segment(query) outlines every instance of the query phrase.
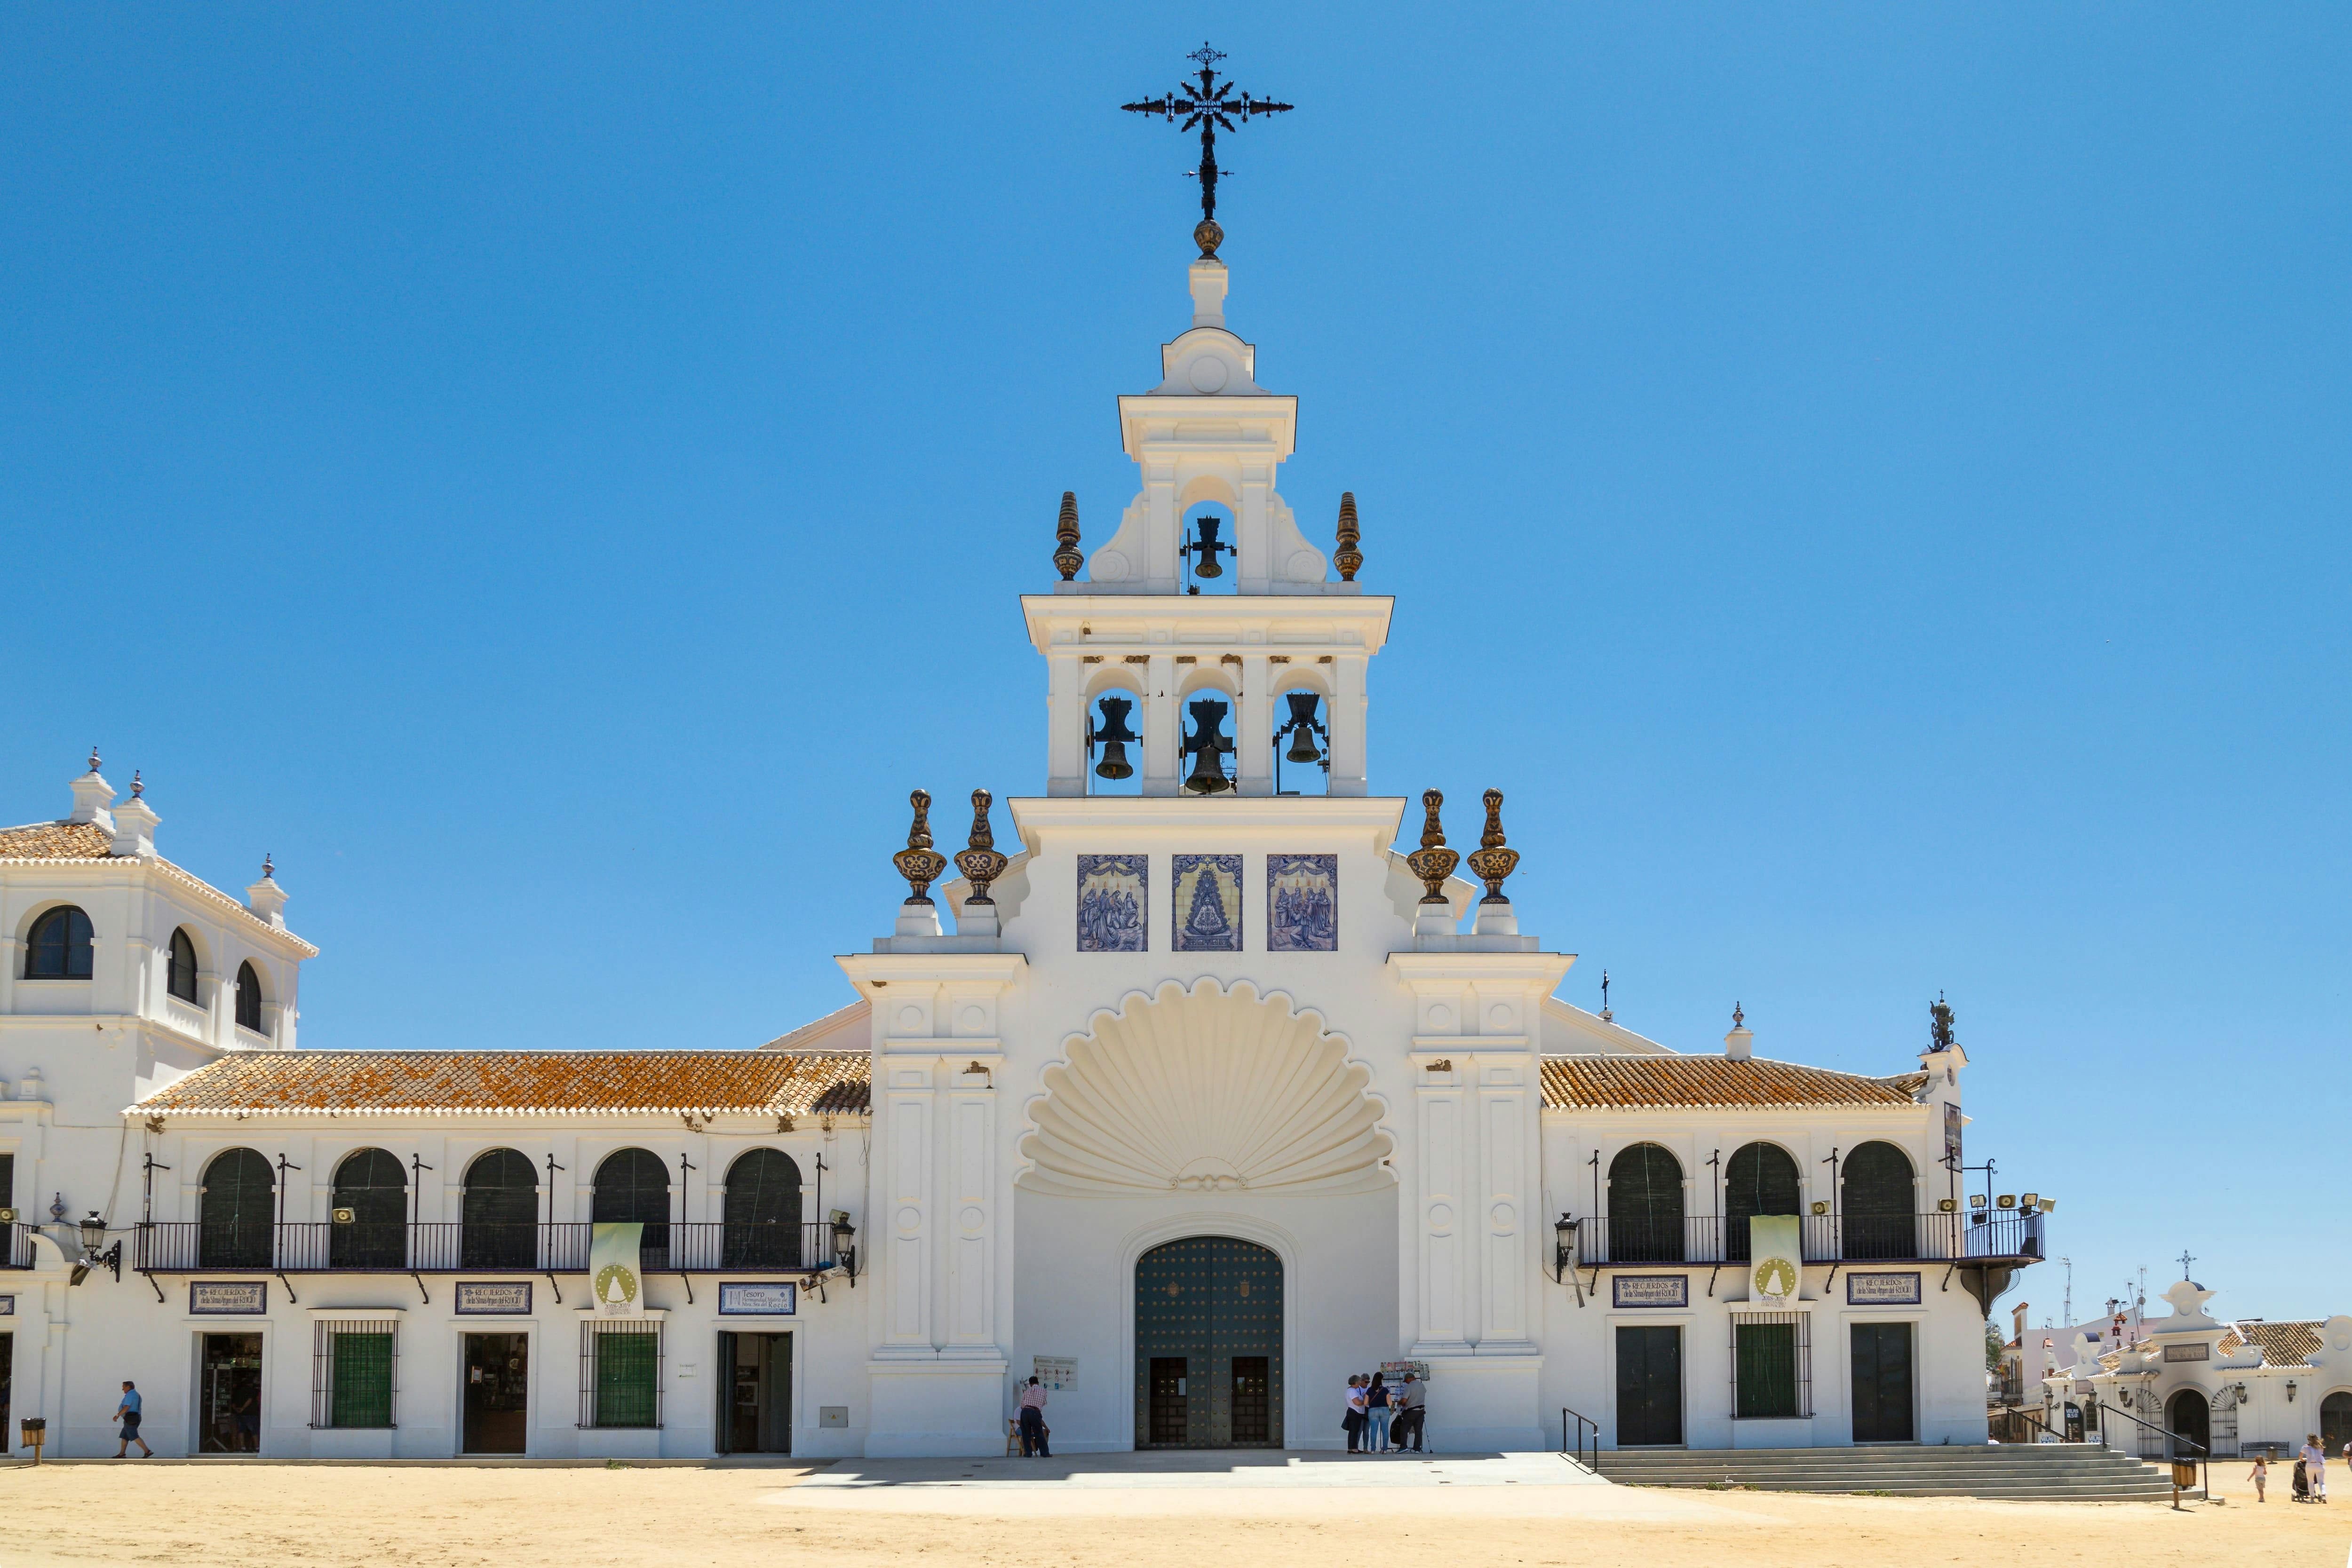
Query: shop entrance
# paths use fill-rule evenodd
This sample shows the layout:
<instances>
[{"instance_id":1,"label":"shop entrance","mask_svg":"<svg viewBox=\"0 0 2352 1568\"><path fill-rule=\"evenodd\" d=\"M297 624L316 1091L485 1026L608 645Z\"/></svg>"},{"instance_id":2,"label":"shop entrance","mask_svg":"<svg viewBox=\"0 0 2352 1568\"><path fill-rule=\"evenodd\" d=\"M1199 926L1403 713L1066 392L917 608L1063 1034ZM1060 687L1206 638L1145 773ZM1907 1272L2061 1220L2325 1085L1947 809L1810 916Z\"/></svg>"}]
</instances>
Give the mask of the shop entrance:
<instances>
[{"instance_id":1,"label":"shop entrance","mask_svg":"<svg viewBox=\"0 0 2352 1568\"><path fill-rule=\"evenodd\" d=\"M1211 1448L1279 1446L1282 1437L1283 1264L1276 1253L1230 1237L1201 1237L1168 1243L1146 1252L1136 1265L1135 1442L1139 1448Z\"/></svg>"},{"instance_id":2,"label":"shop entrance","mask_svg":"<svg viewBox=\"0 0 2352 1568\"><path fill-rule=\"evenodd\" d=\"M528 1451L528 1336L520 1333L470 1333L464 1335L463 1449L466 1453L522 1455Z\"/></svg>"},{"instance_id":3,"label":"shop entrance","mask_svg":"<svg viewBox=\"0 0 2352 1568\"><path fill-rule=\"evenodd\" d=\"M259 1448L263 1361L262 1335L256 1333L207 1333L202 1336L199 1400L199 1452L210 1454L256 1454Z\"/></svg>"},{"instance_id":4,"label":"shop entrance","mask_svg":"<svg viewBox=\"0 0 2352 1568\"><path fill-rule=\"evenodd\" d=\"M728 1371L720 1385L722 1406L718 1420L719 1451L723 1454L787 1454L791 1452L791 1374L792 1335L788 1333L741 1333L722 1330L719 1334L719 1365Z\"/></svg>"}]
</instances>

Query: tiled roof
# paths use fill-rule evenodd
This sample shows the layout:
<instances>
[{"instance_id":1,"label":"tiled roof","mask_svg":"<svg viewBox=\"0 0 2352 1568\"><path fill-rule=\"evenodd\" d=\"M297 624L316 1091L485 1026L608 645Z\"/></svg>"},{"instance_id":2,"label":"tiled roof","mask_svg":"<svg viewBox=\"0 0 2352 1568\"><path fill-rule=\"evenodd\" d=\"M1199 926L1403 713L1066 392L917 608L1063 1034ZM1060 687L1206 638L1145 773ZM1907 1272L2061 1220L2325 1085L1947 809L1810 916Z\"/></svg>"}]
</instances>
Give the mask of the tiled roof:
<instances>
[{"instance_id":1,"label":"tiled roof","mask_svg":"<svg viewBox=\"0 0 2352 1568\"><path fill-rule=\"evenodd\" d=\"M381 1114L800 1114L863 1112L868 1103L868 1061L862 1053L788 1053L737 1051L299 1051L240 1053L206 1065L131 1108L134 1114L292 1115L356 1113Z\"/></svg>"},{"instance_id":2,"label":"tiled roof","mask_svg":"<svg viewBox=\"0 0 2352 1568\"><path fill-rule=\"evenodd\" d=\"M1823 1105L1907 1106L1913 1104L1912 1089L1924 1080L1916 1073L1895 1079L1874 1078L1760 1059L1736 1060L1720 1056L1655 1056L1579 1055L1544 1058L1541 1069L1544 1105L1549 1109L1659 1107L1737 1107Z\"/></svg>"},{"instance_id":3,"label":"tiled roof","mask_svg":"<svg viewBox=\"0 0 2352 1568\"><path fill-rule=\"evenodd\" d=\"M0 858L61 860L103 859L111 857L112 835L95 822L73 822L68 821L36 823L0 831Z\"/></svg>"},{"instance_id":4,"label":"tiled roof","mask_svg":"<svg viewBox=\"0 0 2352 1568\"><path fill-rule=\"evenodd\" d=\"M2264 1366L2298 1366L2309 1364L2309 1356L2322 1347L2321 1329L2324 1320L2240 1322L2220 1340L2218 1354L2228 1357L2250 1343L2261 1347Z\"/></svg>"}]
</instances>

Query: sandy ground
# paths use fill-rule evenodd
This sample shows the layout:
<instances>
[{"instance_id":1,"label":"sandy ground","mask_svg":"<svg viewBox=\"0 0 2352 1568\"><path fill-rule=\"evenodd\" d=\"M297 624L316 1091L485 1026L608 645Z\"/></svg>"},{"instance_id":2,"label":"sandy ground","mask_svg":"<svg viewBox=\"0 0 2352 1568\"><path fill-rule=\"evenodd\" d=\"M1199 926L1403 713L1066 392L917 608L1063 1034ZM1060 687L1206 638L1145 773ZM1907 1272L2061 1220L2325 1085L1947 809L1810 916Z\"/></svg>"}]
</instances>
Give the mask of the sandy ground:
<instances>
[{"instance_id":1,"label":"sandy ground","mask_svg":"<svg viewBox=\"0 0 2352 1568\"><path fill-rule=\"evenodd\" d=\"M1201 1568L1201 1564L1571 1564L1578 1568L1715 1568L1729 1560L1795 1563L1810 1568L2000 1568L2261 1564L2270 1568L2345 1568L2352 1550L2352 1499L2329 1508L2253 1502L2238 1465L2215 1490L2229 1501L2175 1512L2163 1505L1997 1503L1544 1485L1158 1489L1114 1485L1052 1488L825 1485L822 1470L763 1468L520 1469L130 1463L0 1470L0 1563L131 1563L480 1565L485 1568L581 1568L584 1564L1003 1564L1023 1568Z\"/></svg>"}]
</instances>

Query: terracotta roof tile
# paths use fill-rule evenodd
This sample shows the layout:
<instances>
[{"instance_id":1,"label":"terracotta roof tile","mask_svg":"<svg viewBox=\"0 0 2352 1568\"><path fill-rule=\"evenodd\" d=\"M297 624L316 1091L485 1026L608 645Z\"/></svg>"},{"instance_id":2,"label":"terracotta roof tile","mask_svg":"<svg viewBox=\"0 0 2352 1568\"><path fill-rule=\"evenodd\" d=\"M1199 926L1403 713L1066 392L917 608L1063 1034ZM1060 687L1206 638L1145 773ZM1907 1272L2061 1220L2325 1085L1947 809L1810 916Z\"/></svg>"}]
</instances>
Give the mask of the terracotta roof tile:
<instances>
[{"instance_id":1,"label":"terracotta roof tile","mask_svg":"<svg viewBox=\"0 0 2352 1568\"><path fill-rule=\"evenodd\" d=\"M1874 1078L1762 1059L1735 1060L1719 1056L1580 1055L1544 1058L1540 1071L1546 1109L1622 1108L1659 1106L1744 1107L1837 1104L1905 1106L1914 1104L1911 1089L1925 1080L1916 1073L1895 1079Z\"/></svg>"},{"instance_id":2,"label":"terracotta roof tile","mask_svg":"<svg viewBox=\"0 0 2352 1568\"><path fill-rule=\"evenodd\" d=\"M2309 1364L2309 1356L2321 1348L2323 1319L2307 1321L2240 1322L2219 1343L2218 1354L2228 1357L2250 1343L2261 1347L2264 1366L2298 1366Z\"/></svg>"},{"instance_id":3,"label":"terracotta roof tile","mask_svg":"<svg viewBox=\"0 0 2352 1568\"><path fill-rule=\"evenodd\" d=\"M863 1113L868 1103L868 1061L860 1052L788 1053L732 1051L302 1051L244 1053L212 1062L130 1108L132 1113L296 1115L348 1113L391 1114L517 1113L521 1114L722 1113L793 1114Z\"/></svg>"},{"instance_id":4,"label":"terracotta roof tile","mask_svg":"<svg viewBox=\"0 0 2352 1568\"><path fill-rule=\"evenodd\" d=\"M110 858L112 835L94 822L51 821L0 830L0 858L88 860Z\"/></svg>"}]
</instances>

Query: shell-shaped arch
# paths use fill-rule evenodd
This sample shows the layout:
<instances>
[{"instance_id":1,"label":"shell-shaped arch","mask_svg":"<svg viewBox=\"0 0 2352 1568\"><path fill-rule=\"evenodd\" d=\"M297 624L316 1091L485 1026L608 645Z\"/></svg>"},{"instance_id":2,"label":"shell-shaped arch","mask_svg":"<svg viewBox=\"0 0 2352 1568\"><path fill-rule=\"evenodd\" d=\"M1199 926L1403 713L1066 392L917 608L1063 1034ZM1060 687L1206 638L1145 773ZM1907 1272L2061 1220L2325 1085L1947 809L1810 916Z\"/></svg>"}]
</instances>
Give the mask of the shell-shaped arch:
<instances>
[{"instance_id":1,"label":"shell-shaped arch","mask_svg":"<svg viewBox=\"0 0 2352 1568\"><path fill-rule=\"evenodd\" d=\"M1359 1192L1391 1186L1392 1139L1379 1127L1381 1106L1368 1095L1370 1070L1348 1059L1348 1041L1325 1030L1318 1014L1298 1011L1279 993L1262 998L1246 980L1226 988L1206 977L1189 988L1171 979L1153 997L1132 992L1117 1013L1097 1013L1090 1033L1068 1040L1066 1060L1044 1070L1045 1094L1030 1106L1034 1127L1022 1140L1024 1189L1070 1194L1138 1196L1175 1191Z\"/></svg>"}]
</instances>

